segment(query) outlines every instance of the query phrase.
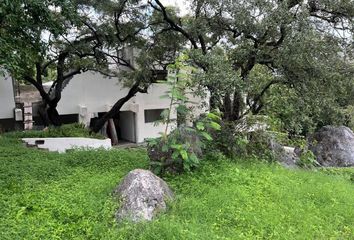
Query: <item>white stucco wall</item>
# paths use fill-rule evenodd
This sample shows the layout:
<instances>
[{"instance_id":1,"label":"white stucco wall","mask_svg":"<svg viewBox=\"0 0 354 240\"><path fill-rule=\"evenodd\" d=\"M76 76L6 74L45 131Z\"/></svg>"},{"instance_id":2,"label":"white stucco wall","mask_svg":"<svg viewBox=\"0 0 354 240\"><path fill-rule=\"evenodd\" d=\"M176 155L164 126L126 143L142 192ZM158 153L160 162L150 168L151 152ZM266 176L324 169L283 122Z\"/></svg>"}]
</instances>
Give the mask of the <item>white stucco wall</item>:
<instances>
[{"instance_id":1,"label":"white stucco wall","mask_svg":"<svg viewBox=\"0 0 354 240\"><path fill-rule=\"evenodd\" d=\"M13 83L12 78L8 75L3 76L3 75L4 74L0 73L0 119L5 119L14 118L15 101L14 98Z\"/></svg>"},{"instance_id":2,"label":"white stucco wall","mask_svg":"<svg viewBox=\"0 0 354 240\"><path fill-rule=\"evenodd\" d=\"M58 110L61 115L72 114L79 114L83 107L88 116L79 118L87 124L90 118L94 116L94 113L103 112L107 112L117 101L128 93L129 89L123 87L116 78L107 78L100 74L91 72L86 72L74 77L65 88L62 93L62 98L58 105ZM161 124L155 126L154 123L145 123L144 110L149 109L164 109L169 107L170 99L161 99L161 96L165 94L169 87L164 84L152 84L149 88L147 94L143 93L139 93L122 106L123 115L129 118L122 120L122 124L120 127L123 135L130 141L142 142L147 138L158 137L160 132L164 132L165 126ZM129 111L135 114L135 119L131 116L134 116L123 111ZM132 127L131 132L127 128ZM135 122L131 122L132 118Z\"/></svg>"},{"instance_id":3,"label":"white stucco wall","mask_svg":"<svg viewBox=\"0 0 354 240\"><path fill-rule=\"evenodd\" d=\"M88 124L90 119L98 112L107 112L118 100L126 95L129 89L123 88L121 83L115 78L108 78L98 73L86 72L74 77L65 88L62 93L62 98L58 105L58 110L61 115L72 114L80 114L81 109L81 116L79 116L80 121ZM170 99L161 98L162 95L165 95L169 88L167 84L157 83L150 86L147 94L143 93L138 93L124 105L121 110L120 129L123 138L130 141L142 142L148 138L159 137L161 132L164 132L166 127L164 124L146 123L144 111L154 109L164 109L169 108L170 103ZM207 109L198 105L203 101L199 98L191 95L192 101L198 103L193 111L198 114L207 110ZM177 119L176 112L174 109L171 114L171 119ZM174 128L176 124L171 124L168 129L168 132Z\"/></svg>"},{"instance_id":4,"label":"white stucco wall","mask_svg":"<svg viewBox=\"0 0 354 240\"><path fill-rule=\"evenodd\" d=\"M62 93L62 98L58 105L58 110L60 114L75 114L79 113L80 106L84 106L87 107L88 112L107 112L107 106L112 106L115 102L126 94L127 94L128 90L123 88L118 82L117 79L103 77L101 74L89 72L85 72L74 77L64 89ZM132 98L123 108L122 110L128 110L128 105L134 101Z\"/></svg>"},{"instance_id":5,"label":"white stucco wall","mask_svg":"<svg viewBox=\"0 0 354 240\"><path fill-rule=\"evenodd\" d=\"M108 107L113 106L115 102L127 94L129 89L123 87L116 78L107 78L98 73L86 72L74 77L64 89L62 93L62 98L58 105L58 110L60 114L75 114L79 112L80 106L86 106L89 112L106 112ZM143 105L145 110L149 108L154 109L163 107L168 107L169 103L169 99L161 99L160 96L164 95L168 88L165 84L152 84L148 90L148 94L139 93L125 104L121 110L126 111L130 110L135 111L135 104L139 104L140 108Z\"/></svg>"}]
</instances>

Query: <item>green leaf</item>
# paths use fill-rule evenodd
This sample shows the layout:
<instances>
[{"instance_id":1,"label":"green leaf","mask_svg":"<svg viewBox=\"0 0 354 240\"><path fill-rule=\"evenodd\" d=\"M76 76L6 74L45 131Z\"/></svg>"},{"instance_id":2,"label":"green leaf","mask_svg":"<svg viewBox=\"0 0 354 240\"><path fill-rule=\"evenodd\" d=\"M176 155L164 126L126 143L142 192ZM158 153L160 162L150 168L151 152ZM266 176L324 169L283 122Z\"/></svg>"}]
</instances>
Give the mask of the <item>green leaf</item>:
<instances>
[{"instance_id":1,"label":"green leaf","mask_svg":"<svg viewBox=\"0 0 354 240\"><path fill-rule=\"evenodd\" d=\"M210 122L209 124L211 128L212 128L219 131L220 129L221 131L221 127L218 123L214 122Z\"/></svg>"},{"instance_id":2,"label":"green leaf","mask_svg":"<svg viewBox=\"0 0 354 240\"><path fill-rule=\"evenodd\" d=\"M170 97L170 95L166 95L168 94L164 95L162 95L161 94L160 99L169 99Z\"/></svg>"},{"instance_id":3,"label":"green leaf","mask_svg":"<svg viewBox=\"0 0 354 240\"><path fill-rule=\"evenodd\" d=\"M164 144L166 145L163 145L161 150L163 151L161 152L168 152L169 148L168 145Z\"/></svg>"},{"instance_id":4,"label":"green leaf","mask_svg":"<svg viewBox=\"0 0 354 240\"><path fill-rule=\"evenodd\" d=\"M214 139L206 132L202 132L200 133L206 140L210 141Z\"/></svg>"},{"instance_id":5,"label":"green leaf","mask_svg":"<svg viewBox=\"0 0 354 240\"><path fill-rule=\"evenodd\" d=\"M178 150L182 149L182 145L180 144L171 144L170 148L171 147L173 149L177 149Z\"/></svg>"},{"instance_id":6,"label":"green leaf","mask_svg":"<svg viewBox=\"0 0 354 240\"><path fill-rule=\"evenodd\" d=\"M171 154L172 159L177 160L178 159L180 155L179 151L174 151L172 155Z\"/></svg>"},{"instance_id":7,"label":"green leaf","mask_svg":"<svg viewBox=\"0 0 354 240\"><path fill-rule=\"evenodd\" d=\"M186 160L184 161L188 160L188 154L186 150L182 149L179 151L179 152L183 160Z\"/></svg>"},{"instance_id":8,"label":"green leaf","mask_svg":"<svg viewBox=\"0 0 354 240\"><path fill-rule=\"evenodd\" d=\"M197 156L193 153L192 153L189 158L193 164L197 165L198 163L199 165L199 160Z\"/></svg>"},{"instance_id":9,"label":"green leaf","mask_svg":"<svg viewBox=\"0 0 354 240\"><path fill-rule=\"evenodd\" d=\"M207 116L208 118L213 120L216 121L220 121L221 120L220 116L219 116L215 114L210 112L210 113L207 114Z\"/></svg>"},{"instance_id":10,"label":"green leaf","mask_svg":"<svg viewBox=\"0 0 354 240\"><path fill-rule=\"evenodd\" d=\"M203 129L204 131L205 127L203 123L201 122L197 122L196 127L197 129L202 131Z\"/></svg>"}]
</instances>

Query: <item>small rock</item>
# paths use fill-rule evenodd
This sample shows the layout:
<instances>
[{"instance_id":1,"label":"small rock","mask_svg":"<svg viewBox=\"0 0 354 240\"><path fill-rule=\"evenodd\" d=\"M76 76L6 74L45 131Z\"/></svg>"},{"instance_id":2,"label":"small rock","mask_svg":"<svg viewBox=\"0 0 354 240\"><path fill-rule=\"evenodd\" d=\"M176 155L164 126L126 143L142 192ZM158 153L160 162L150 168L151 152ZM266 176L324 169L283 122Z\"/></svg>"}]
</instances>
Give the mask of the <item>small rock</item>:
<instances>
[{"instance_id":1,"label":"small rock","mask_svg":"<svg viewBox=\"0 0 354 240\"><path fill-rule=\"evenodd\" d=\"M150 221L159 213L166 211L166 201L171 201L174 197L173 193L166 183L160 178L155 175L150 171L141 169L137 169L128 173L115 191L115 192L122 201L121 206L116 213L116 218L118 221L123 220L129 220L134 222L138 222L146 220Z\"/></svg>"}]
</instances>

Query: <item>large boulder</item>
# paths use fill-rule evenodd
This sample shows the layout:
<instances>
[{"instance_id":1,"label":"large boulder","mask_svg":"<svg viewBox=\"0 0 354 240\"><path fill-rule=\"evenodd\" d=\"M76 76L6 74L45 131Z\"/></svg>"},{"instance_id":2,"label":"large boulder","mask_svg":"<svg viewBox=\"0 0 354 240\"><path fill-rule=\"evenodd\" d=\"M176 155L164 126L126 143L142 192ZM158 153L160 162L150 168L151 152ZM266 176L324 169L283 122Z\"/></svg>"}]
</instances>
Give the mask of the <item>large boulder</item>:
<instances>
[{"instance_id":1,"label":"large boulder","mask_svg":"<svg viewBox=\"0 0 354 240\"><path fill-rule=\"evenodd\" d=\"M166 201L170 201L173 200L173 193L166 183L161 179L148 170L137 169L128 173L115 191L121 201L121 205L116 214L116 218L118 221L123 220L129 220L135 222L146 220L151 221L158 213L166 211Z\"/></svg>"},{"instance_id":2,"label":"large boulder","mask_svg":"<svg viewBox=\"0 0 354 240\"><path fill-rule=\"evenodd\" d=\"M319 164L326 167L345 167L354 166L354 134L352 130L344 126L337 127L331 126L325 126L315 133L310 140L310 149L315 155Z\"/></svg>"}]
</instances>

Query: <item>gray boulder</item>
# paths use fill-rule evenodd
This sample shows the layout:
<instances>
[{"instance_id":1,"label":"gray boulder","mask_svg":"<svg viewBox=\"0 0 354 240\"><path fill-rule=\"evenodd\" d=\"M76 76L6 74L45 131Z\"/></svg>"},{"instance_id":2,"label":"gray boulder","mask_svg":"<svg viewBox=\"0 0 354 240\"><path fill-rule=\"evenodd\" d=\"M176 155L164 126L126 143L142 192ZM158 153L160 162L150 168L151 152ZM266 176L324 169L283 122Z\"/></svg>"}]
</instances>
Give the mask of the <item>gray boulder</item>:
<instances>
[{"instance_id":1,"label":"gray boulder","mask_svg":"<svg viewBox=\"0 0 354 240\"><path fill-rule=\"evenodd\" d=\"M118 221L123 220L129 220L135 222L139 222L144 220L151 221L157 214L166 210L166 201L170 201L174 199L173 193L166 183L160 178L155 175L150 171L141 169L137 169L128 173L115 191L121 201L121 206L116 213L116 218Z\"/></svg>"},{"instance_id":2,"label":"gray boulder","mask_svg":"<svg viewBox=\"0 0 354 240\"><path fill-rule=\"evenodd\" d=\"M354 134L352 130L344 126L337 127L331 126L325 126L315 133L310 140L310 146L309 148L315 155L319 164L326 167L347 167L354 166Z\"/></svg>"},{"instance_id":3,"label":"gray boulder","mask_svg":"<svg viewBox=\"0 0 354 240\"><path fill-rule=\"evenodd\" d=\"M298 153L298 149L293 147L283 146L283 150L280 155L279 157L279 161L284 167L289 168L297 168L299 160L300 153Z\"/></svg>"}]
</instances>

